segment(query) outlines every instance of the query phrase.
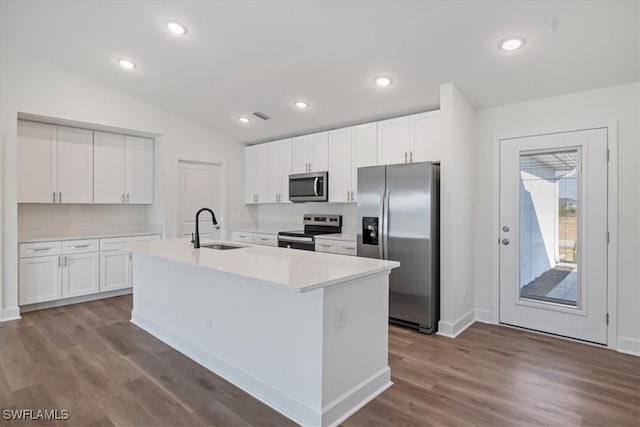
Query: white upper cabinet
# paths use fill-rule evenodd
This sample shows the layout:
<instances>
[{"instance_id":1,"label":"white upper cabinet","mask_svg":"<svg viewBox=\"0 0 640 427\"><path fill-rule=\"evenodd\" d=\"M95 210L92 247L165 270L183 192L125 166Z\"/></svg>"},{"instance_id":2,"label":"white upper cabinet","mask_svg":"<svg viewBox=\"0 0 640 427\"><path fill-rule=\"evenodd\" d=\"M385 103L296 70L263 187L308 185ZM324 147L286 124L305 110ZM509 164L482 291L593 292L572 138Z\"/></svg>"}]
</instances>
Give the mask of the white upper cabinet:
<instances>
[{"instance_id":1,"label":"white upper cabinet","mask_svg":"<svg viewBox=\"0 0 640 427\"><path fill-rule=\"evenodd\" d=\"M322 132L314 134L301 136L292 139L292 173L299 173L323 171L328 171L328 132Z\"/></svg>"},{"instance_id":2,"label":"white upper cabinet","mask_svg":"<svg viewBox=\"0 0 640 427\"><path fill-rule=\"evenodd\" d=\"M378 164L386 164L409 163L419 161L440 161L440 115L438 111L424 113L378 122Z\"/></svg>"},{"instance_id":3,"label":"white upper cabinet","mask_svg":"<svg viewBox=\"0 0 640 427\"><path fill-rule=\"evenodd\" d=\"M353 161L352 132L352 128L347 128L335 130L329 132L329 202L350 202L352 198L353 186L353 170L354 166Z\"/></svg>"},{"instance_id":4,"label":"white upper cabinet","mask_svg":"<svg viewBox=\"0 0 640 427\"><path fill-rule=\"evenodd\" d=\"M440 113L439 111L433 111L412 116L413 144L413 162L432 161L441 161L443 157L443 149Z\"/></svg>"},{"instance_id":5,"label":"white upper cabinet","mask_svg":"<svg viewBox=\"0 0 640 427\"><path fill-rule=\"evenodd\" d=\"M154 193L154 141L150 139L131 136L125 136L125 184L126 202L133 204L152 204Z\"/></svg>"},{"instance_id":6,"label":"white upper cabinet","mask_svg":"<svg viewBox=\"0 0 640 427\"><path fill-rule=\"evenodd\" d=\"M54 193L57 194L56 171L57 167L56 160L57 155L56 148L56 126L26 121L18 121L17 132L18 139L17 150L18 163L17 167L18 177L18 203L54 203Z\"/></svg>"},{"instance_id":7,"label":"white upper cabinet","mask_svg":"<svg viewBox=\"0 0 640 427\"><path fill-rule=\"evenodd\" d=\"M94 137L94 199L95 203L116 204L128 203L133 204L153 204L154 160L154 143L152 139L136 137L96 131Z\"/></svg>"},{"instance_id":8,"label":"white upper cabinet","mask_svg":"<svg viewBox=\"0 0 640 427\"><path fill-rule=\"evenodd\" d=\"M89 130L65 127L25 121L18 121L18 203L93 203L93 132Z\"/></svg>"},{"instance_id":9,"label":"white upper cabinet","mask_svg":"<svg viewBox=\"0 0 640 427\"><path fill-rule=\"evenodd\" d=\"M279 203L288 202L288 177L291 172L291 139L277 141L266 144L268 148L268 194L265 202L270 203Z\"/></svg>"},{"instance_id":10,"label":"white upper cabinet","mask_svg":"<svg viewBox=\"0 0 640 427\"><path fill-rule=\"evenodd\" d=\"M58 203L93 203L93 132L85 129L58 127L57 132L57 177Z\"/></svg>"},{"instance_id":11,"label":"white upper cabinet","mask_svg":"<svg viewBox=\"0 0 640 427\"><path fill-rule=\"evenodd\" d=\"M351 202L355 202L357 198L357 169L361 167L378 166L378 123L374 122L366 124L354 126L352 130L353 160L354 166L352 170L352 188L353 194Z\"/></svg>"},{"instance_id":12,"label":"white upper cabinet","mask_svg":"<svg viewBox=\"0 0 640 427\"><path fill-rule=\"evenodd\" d=\"M95 131L94 136L94 203L108 203L112 204L125 202L124 188L125 184L125 137L122 135Z\"/></svg>"},{"instance_id":13,"label":"white upper cabinet","mask_svg":"<svg viewBox=\"0 0 640 427\"><path fill-rule=\"evenodd\" d=\"M268 181L269 151L268 144L259 144L251 146L245 148L245 203L249 204L264 203L268 200L269 186Z\"/></svg>"},{"instance_id":14,"label":"white upper cabinet","mask_svg":"<svg viewBox=\"0 0 640 427\"><path fill-rule=\"evenodd\" d=\"M348 128L340 129L329 132L329 202L357 202L357 168L377 165L377 123L369 123Z\"/></svg>"}]
</instances>

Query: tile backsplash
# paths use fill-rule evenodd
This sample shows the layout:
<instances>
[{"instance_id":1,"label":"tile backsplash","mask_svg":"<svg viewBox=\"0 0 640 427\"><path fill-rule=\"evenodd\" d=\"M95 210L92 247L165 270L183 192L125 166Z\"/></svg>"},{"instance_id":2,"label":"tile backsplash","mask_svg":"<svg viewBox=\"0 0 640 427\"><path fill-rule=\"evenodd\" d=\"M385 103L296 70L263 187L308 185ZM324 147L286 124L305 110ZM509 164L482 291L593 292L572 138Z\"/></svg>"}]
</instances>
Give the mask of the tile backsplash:
<instances>
[{"instance_id":1,"label":"tile backsplash","mask_svg":"<svg viewBox=\"0 0 640 427\"><path fill-rule=\"evenodd\" d=\"M64 227L85 226L93 224L98 227L113 225L146 224L149 206L143 205L98 205L64 204L18 204L18 229L50 227Z\"/></svg>"}]
</instances>

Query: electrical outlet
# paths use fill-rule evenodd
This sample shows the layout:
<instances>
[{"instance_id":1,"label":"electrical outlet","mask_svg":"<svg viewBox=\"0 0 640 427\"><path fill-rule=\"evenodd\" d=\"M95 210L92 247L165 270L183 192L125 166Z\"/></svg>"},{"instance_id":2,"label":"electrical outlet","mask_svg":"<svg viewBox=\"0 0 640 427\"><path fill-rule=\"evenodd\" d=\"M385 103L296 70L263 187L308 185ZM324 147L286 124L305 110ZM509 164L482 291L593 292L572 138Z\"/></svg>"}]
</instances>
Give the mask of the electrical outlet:
<instances>
[{"instance_id":1,"label":"electrical outlet","mask_svg":"<svg viewBox=\"0 0 640 427\"><path fill-rule=\"evenodd\" d=\"M51 210L48 214L48 220L49 222L53 222L55 218L55 216L53 212Z\"/></svg>"},{"instance_id":2,"label":"electrical outlet","mask_svg":"<svg viewBox=\"0 0 640 427\"><path fill-rule=\"evenodd\" d=\"M345 326L347 319L347 307L345 306L340 306L335 309L335 329L339 329Z\"/></svg>"}]
</instances>

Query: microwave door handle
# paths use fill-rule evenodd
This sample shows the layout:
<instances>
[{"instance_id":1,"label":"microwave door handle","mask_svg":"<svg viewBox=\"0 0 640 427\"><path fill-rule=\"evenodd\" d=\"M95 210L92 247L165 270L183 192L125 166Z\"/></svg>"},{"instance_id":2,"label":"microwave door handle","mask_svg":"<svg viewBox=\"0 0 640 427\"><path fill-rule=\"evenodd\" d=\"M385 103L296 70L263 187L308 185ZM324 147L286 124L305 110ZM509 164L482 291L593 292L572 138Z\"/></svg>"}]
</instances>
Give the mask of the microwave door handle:
<instances>
[{"instance_id":1,"label":"microwave door handle","mask_svg":"<svg viewBox=\"0 0 640 427\"><path fill-rule=\"evenodd\" d=\"M315 177L314 182L314 195L317 196L318 196L318 187L319 177Z\"/></svg>"}]
</instances>

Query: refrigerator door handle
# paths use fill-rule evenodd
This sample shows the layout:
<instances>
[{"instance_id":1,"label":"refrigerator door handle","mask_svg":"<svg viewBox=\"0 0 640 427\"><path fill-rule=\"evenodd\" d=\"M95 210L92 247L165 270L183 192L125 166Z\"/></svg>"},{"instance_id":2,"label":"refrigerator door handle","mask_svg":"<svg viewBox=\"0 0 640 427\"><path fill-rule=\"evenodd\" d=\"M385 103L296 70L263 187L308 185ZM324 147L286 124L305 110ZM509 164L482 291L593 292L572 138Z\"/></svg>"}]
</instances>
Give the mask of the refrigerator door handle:
<instances>
[{"instance_id":1,"label":"refrigerator door handle","mask_svg":"<svg viewBox=\"0 0 640 427\"><path fill-rule=\"evenodd\" d=\"M386 189L383 196L383 217L382 244L382 259L388 260L389 255L388 241L389 219L389 196L390 192Z\"/></svg>"}]
</instances>

